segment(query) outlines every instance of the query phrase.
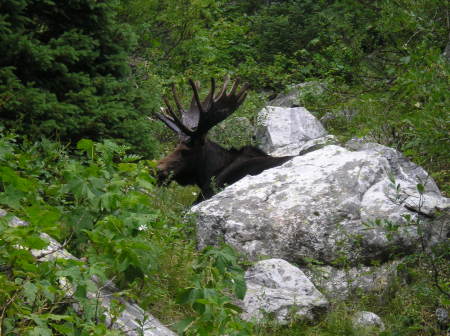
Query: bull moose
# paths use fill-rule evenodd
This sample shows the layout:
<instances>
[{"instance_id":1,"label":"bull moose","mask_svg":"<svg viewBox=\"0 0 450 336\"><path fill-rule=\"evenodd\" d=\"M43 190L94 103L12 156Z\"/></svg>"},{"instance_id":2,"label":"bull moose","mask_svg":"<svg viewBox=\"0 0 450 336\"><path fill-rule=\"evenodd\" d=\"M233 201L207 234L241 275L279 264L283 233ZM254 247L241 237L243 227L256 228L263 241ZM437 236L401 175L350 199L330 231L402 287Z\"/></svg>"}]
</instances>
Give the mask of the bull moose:
<instances>
[{"instance_id":1,"label":"bull moose","mask_svg":"<svg viewBox=\"0 0 450 336\"><path fill-rule=\"evenodd\" d=\"M157 117L168 127L179 135L180 141L174 151L157 163L158 182L167 182L173 179L180 185L197 185L201 190L200 194L195 203L200 202L211 197L218 188L222 188L235 182L247 175L256 175L267 169L280 165L292 157L272 157L254 146L245 146L240 149L233 148L228 150L207 138L208 131L236 111L246 98L248 85L244 85L238 92L239 80L237 78L227 94L229 79L227 76L219 93L215 96L215 80L211 78L211 89L202 103L199 96L199 83L189 79L193 92L193 96L188 110L183 108L174 85L172 85L173 98L179 113L179 117L174 111L168 99L164 98L166 108L162 109L163 113L158 113Z\"/></svg>"}]
</instances>

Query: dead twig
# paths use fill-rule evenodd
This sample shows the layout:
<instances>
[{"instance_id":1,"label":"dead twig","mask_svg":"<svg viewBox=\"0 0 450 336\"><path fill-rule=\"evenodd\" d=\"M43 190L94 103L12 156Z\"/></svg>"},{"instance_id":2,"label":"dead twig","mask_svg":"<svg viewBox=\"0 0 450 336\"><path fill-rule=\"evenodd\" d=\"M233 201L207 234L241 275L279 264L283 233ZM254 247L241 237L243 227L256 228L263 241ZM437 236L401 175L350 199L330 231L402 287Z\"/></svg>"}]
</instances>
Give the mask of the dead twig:
<instances>
[{"instance_id":1,"label":"dead twig","mask_svg":"<svg viewBox=\"0 0 450 336\"><path fill-rule=\"evenodd\" d=\"M16 291L13 295L6 303L2 310L2 312L0 316L0 336L4 335L3 334L2 330L3 322L4 317L6 313L6 311L11 304L15 299L19 292L20 291Z\"/></svg>"},{"instance_id":2,"label":"dead twig","mask_svg":"<svg viewBox=\"0 0 450 336\"><path fill-rule=\"evenodd\" d=\"M60 251L65 249L65 248L72 239L73 235L73 233L72 231L70 235L61 245L54 249L40 254L35 256L37 260L38 259L41 259L56 252Z\"/></svg>"}]
</instances>

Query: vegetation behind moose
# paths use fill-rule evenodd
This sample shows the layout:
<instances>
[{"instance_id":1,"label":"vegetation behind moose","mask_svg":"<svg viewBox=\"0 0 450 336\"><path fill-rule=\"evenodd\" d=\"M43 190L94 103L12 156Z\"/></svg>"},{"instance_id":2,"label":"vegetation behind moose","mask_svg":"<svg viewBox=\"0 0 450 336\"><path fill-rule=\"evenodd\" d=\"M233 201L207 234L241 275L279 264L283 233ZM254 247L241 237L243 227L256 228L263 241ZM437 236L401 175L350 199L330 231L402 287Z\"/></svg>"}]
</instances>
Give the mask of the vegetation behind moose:
<instances>
[{"instance_id":1,"label":"vegetation behind moose","mask_svg":"<svg viewBox=\"0 0 450 336\"><path fill-rule=\"evenodd\" d=\"M256 175L269 168L278 166L289 160L292 156L278 157L272 157L254 146L245 146L240 149L232 148L228 150L207 138L208 131L236 111L246 98L248 86L244 85L238 92L239 79L235 80L229 93L227 91L229 79L227 76L219 93L215 96L215 80L211 78L211 85L210 92L202 102L199 96L199 83L189 79L193 92L193 96L188 110L183 108L174 86L172 86L173 96L179 115L175 113L168 99L164 99L166 106L163 113L156 116L180 137L180 142L173 152L158 162L158 179L160 183L174 180L181 185L197 185L201 190L200 194L195 203L200 202L211 197L218 190L237 181L247 175Z\"/></svg>"}]
</instances>

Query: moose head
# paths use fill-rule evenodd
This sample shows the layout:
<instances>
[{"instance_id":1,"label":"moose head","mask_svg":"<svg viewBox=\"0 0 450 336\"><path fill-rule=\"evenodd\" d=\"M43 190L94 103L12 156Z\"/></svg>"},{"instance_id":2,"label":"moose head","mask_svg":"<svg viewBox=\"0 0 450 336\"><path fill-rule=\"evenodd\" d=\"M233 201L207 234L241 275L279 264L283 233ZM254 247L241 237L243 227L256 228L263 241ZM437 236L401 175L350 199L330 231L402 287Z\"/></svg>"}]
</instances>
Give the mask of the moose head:
<instances>
[{"instance_id":1,"label":"moose head","mask_svg":"<svg viewBox=\"0 0 450 336\"><path fill-rule=\"evenodd\" d=\"M202 191L196 203L212 196L217 188L222 188L226 185L233 183L248 174L255 175L268 168L276 166L288 160L291 157L275 158L270 156L255 147L246 146L239 150L233 148L228 150L220 146L207 138L208 131L236 111L246 98L248 85L244 85L239 91L239 78L235 81L228 93L229 78L227 76L219 93L215 94L215 80L211 78L211 87L205 99L201 101L199 94L199 83L189 79L193 92L193 96L188 110L183 108L174 85L172 87L173 98L178 112L178 116L168 99L164 98L166 107L157 117L167 125L170 129L178 134L180 142L173 152L159 161L157 166L159 182L174 180L181 185L198 185Z\"/></svg>"}]
</instances>

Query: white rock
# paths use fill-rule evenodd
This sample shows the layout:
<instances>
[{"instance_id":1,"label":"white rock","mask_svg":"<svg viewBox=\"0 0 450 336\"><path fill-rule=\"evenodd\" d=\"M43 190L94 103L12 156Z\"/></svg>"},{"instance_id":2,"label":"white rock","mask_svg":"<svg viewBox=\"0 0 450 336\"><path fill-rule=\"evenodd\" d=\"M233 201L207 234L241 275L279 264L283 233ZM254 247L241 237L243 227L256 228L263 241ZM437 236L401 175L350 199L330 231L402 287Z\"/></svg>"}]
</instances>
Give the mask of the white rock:
<instances>
[{"instance_id":1,"label":"white rock","mask_svg":"<svg viewBox=\"0 0 450 336\"><path fill-rule=\"evenodd\" d=\"M420 248L418 229L422 230L425 243L431 243L445 239L449 226L448 219L434 218L439 210L448 211L450 207L449 199L442 197L435 183L423 169L407 160L398 151L379 145L373 144L359 147L353 152L342 147L331 145L292 159L281 166L267 170L256 176L248 176L230 186L210 199L192 208L197 217L197 231L199 247L218 244L223 241L232 246L254 261L261 257L280 258L298 264L314 259L326 266L334 265L344 257L346 266L357 267L360 263L369 264L375 261L382 263L396 259L399 254L407 254ZM330 272L337 276L328 278L331 284L338 282L342 275L338 272ZM416 187L418 183L424 184L424 192L421 196ZM412 225L415 219L420 219L419 225ZM338 284L331 287L343 287Z\"/></svg>"},{"instance_id":2,"label":"white rock","mask_svg":"<svg viewBox=\"0 0 450 336\"><path fill-rule=\"evenodd\" d=\"M269 153L272 156L278 157L287 156L292 156L303 155L307 153L321 148L327 145L334 144L338 145L338 140L335 136L331 135L327 135L322 137L306 141L307 142L294 143L278 148Z\"/></svg>"},{"instance_id":3,"label":"white rock","mask_svg":"<svg viewBox=\"0 0 450 336\"><path fill-rule=\"evenodd\" d=\"M443 328L447 328L449 324L449 314L448 310L442 307L440 307L436 309L435 313L436 319L439 325Z\"/></svg>"},{"instance_id":4,"label":"white rock","mask_svg":"<svg viewBox=\"0 0 450 336\"><path fill-rule=\"evenodd\" d=\"M328 302L325 298L314 286L301 270L285 261L281 259L269 259L257 263L246 271L245 279L246 277L247 291L243 301L244 311L242 317L246 320L252 320L261 321L266 313L274 315L278 322L282 324L289 322L290 318L294 316L301 319L313 320L319 312L324 312L328 306Z\"/></svg>"},{"instance_id":5,"label":"white rock","mask_svg":"<svg viewBox=\"0 0 450 336\"><path fill-rule=\"evenodd\" d=\"M365 311L361 311L356 313L352 319L352 323L354 328L377 328L381 331L385 330L385 328L384 324L379 316L371 312Z\"/></svg>"},{"instance_id":6,"label":"white rock","mask_svg":"<svg viewBox=\"0 0 450 336\"><path fill-rule=\"evenodd\" d=\"M307 141L325 136L327 133L319 121L308 111L303 107L287 108L281 107L267 106L259 113L257 127L256 136L257 140L260 144L261 149L269 153L277 149L291 145L304 145ZM297 155L297 152L287 154L290 155Z\"/></svg>"}]
</instances>

